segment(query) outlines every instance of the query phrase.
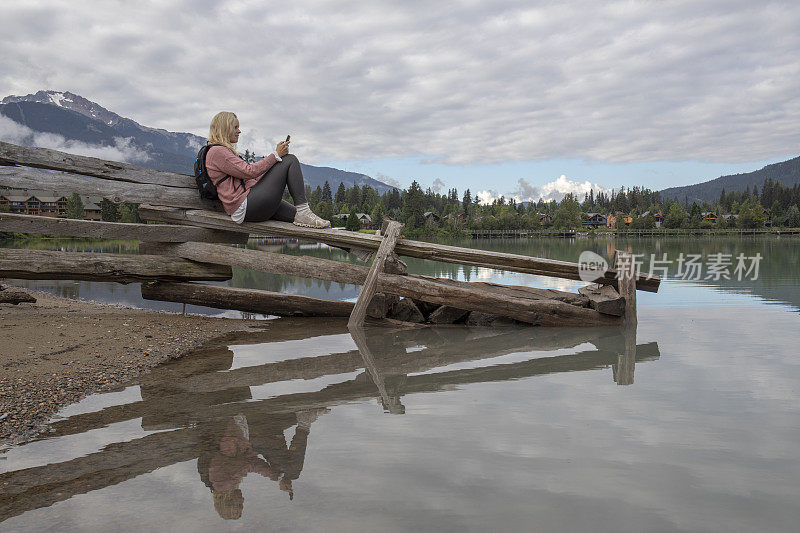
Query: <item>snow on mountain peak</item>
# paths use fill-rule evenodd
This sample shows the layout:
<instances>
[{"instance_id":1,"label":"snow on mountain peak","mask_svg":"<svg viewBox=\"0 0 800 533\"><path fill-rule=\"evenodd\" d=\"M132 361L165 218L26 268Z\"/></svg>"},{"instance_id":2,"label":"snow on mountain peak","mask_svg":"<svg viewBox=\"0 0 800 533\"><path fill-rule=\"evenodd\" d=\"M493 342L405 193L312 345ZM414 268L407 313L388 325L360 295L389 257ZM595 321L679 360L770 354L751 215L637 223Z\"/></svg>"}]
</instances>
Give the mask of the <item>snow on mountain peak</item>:
<instances>
[{"instance_id":1,"label":"snow on mountain peak","mask_svg":"<svg viewBox=\"0 0 800 533\"><path fill-rule=\"evenodd\" d=\"M56 105L60 107L63 107L61 102L65 100L70 101L65 98L65 97L63 93L57 92L49 92L48 90L48 94L51 101Z\"/></svg>"}]
</instances>

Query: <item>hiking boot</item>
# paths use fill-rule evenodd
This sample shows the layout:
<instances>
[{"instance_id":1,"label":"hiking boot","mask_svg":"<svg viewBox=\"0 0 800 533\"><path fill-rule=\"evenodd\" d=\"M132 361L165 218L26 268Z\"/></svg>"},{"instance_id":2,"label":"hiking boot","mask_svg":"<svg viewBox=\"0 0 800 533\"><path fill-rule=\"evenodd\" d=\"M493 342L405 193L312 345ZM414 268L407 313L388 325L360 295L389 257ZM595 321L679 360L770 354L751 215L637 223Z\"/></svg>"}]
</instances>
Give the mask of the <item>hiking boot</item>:
<instances>
[{"instance_id":1,"label":"hiking boot","mask_svg":"<svg viewBox=\"0 0 800 533\"><path fill-rule=\"evenodd\" d=\"M330 222L319 217L310 210L298 210L294 219L293 224L298 226L321 229L330 227Z\"/></svg>"}]
</instances>

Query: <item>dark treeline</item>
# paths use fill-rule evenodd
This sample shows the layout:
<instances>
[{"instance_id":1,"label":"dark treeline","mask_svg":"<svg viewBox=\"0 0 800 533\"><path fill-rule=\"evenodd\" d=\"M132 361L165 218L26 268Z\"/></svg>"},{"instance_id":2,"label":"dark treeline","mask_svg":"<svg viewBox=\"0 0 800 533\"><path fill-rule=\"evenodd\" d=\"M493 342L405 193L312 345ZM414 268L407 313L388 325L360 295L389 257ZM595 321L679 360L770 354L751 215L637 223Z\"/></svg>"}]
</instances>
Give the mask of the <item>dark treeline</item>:
<instances>
[{"instance_id":1,"label":"dark treeline","mask_svg":"<svg viewBox=\"0 0 800 533\"><path fill-rule=\"evenodd\" d=\"M342 182L334 192L328 183L306 191L312 209L335 226L345 225L349 229L378 228L385 217L406 223L404 234L409 237L465 237L471 229L501 230L570 229L586 228L592 214L602 214L602 219L614 217L616 227L628 226L635 229L664 228L721 228L800 227L800 184L790 187L766 178L760 191L755 187L729 193L723 190L715 203L662 199L658 191L635 187L595 195L593 190L580 199L569 193L560 201L519 203L501 196L488 204L481 204L478 197L468 189L461 194L454 187L443 194L429 189L423 190L415 180L406 190L392 189L382 194L370 186L345 187ZM116 204L104 199L101 205L102 220L118 222L139 222L137 204ZM83 219L83 207L77 194L70 198L67 217Z\"/></svg>"},{"instance_id":2,"label":"dark treeline","mask_svg":"<svg viewBox=\"0 0 800 533\"><path fill-rule=\"evenodd\" d=\"M307 196L313 210L336 225L344 225L342 214L347 215L347 229L359 229L358 214L371 216L360 223L361 227L377 228L385 216L406 223L405 235L428 236L464 235L468 229L578 229L586 226L591 214L598 213L631 227L644 229L657 227L676 228L730 227L753 228L768 226L800 227L800 184L790 187L766 179L760 193L756 188L727 193L723 190L718 201L713 204L663 199L658 191L635 187L595 195L593 190L581 200L570 193L560 201L519 203L501 196L488 204L481 204L478 197L468 189L461 194L454 187L443 194L429 189L423 190L415 180L406 190L393 189L381 195L374 188L354 186L347 188L341 183L334 194L328 183L315 189L307 188Z\"/></svg>"}]
</instances>

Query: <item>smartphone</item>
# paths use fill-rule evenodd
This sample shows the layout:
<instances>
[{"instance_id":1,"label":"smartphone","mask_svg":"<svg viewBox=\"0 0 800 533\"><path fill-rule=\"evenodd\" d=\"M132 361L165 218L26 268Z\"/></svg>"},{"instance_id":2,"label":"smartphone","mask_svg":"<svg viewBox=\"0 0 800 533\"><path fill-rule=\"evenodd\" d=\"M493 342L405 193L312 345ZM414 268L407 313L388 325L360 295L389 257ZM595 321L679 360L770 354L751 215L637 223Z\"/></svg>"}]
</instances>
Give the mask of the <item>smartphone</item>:
<instances>
[{"instance_id":1,"label":"smartphone","mask_svg":"<svg viewBox=\"0 0 800 533\"><path fill-rule=\"evenodd\" d=\"M286 140L285 142L289 142L290 140L290 135L287 135Z\"/></svg>"}]
</instances>

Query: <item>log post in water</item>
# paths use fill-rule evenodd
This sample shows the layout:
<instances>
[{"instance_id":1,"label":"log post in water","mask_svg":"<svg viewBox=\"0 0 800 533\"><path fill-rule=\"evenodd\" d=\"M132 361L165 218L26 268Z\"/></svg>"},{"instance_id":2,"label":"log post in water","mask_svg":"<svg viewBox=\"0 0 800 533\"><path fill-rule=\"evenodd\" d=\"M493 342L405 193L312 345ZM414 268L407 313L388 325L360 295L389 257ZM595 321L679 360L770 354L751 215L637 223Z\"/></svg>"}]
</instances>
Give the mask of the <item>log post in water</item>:
<instances>
[{"instance_id":1,"label":"log post in water","mask_svg":"<svg viewBox=\"0 0 800 533\"><path fill-rule=\"evenodd\" d=\"M373 259L373 262L368 272L360 293L348 322L348 328L359 327L363 325L364 320L368 306L375 294L378 281L378 276L383 273L386 259L393 251L394 247L403 225L397 222L390 222L383 237L383 241Z\"/></svg>"},{"instance_id":2,"label":"log post in water","mask_svg":"<svg viewBox=\"0 0 800 533\"><path fill-rule=\"evenodd\" d=\"M634 257L632 253L619 250L615 250L614 263L619 274L618 286L620 295L625 299L625 312L623 318L623 324L628 327L637 325L637 306L636 299L637 281L635 275L635 268Z\"/></svg>"}]
</instances>

